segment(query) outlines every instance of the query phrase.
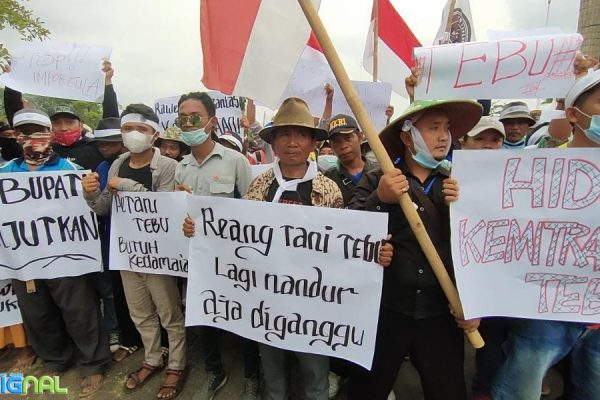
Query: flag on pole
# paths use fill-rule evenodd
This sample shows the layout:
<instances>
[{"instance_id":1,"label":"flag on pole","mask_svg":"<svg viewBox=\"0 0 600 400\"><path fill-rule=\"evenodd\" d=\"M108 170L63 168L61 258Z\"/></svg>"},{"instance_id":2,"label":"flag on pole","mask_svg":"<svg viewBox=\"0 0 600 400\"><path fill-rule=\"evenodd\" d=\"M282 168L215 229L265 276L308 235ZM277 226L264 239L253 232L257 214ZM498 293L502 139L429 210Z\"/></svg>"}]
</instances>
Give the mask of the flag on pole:
<instances>
[{"instance_id":1,"label":"flag on pole","mask_svg":"<svg viewBox=\"0 0 600 400\"><path fill-rule=\"evenodd\" d=\"M471 13L469 0L448 0L443 12L441 24L435 39L433 45L448 43L460 43L476 41L473 21ZM448 33L448 20L450 13L450 9L454 4L451 16L450 30Z\"/></svg>"},{"instance_id":2,"label":"flag on pole","mask_svg":"<svg viewBox=\"0 0 600 400\"><path fill-rule=\"evenodd\" d=\"M389 0L376 0L374 4L371 22L363 56L363 68L373 75L373 57L378 56L377 78L381 81L391 83L393 90L404 97L408 97L404 82L405 78L410 75L410 68L415 64L412 58L413 48L422 46L406 23L393 7ZM377 54L374 54L374 41L376 24L378 29L377 36ZM375 4L377 4L377 12L375 12ZM377 14L378 21L374 21Z\"/></svg>"},{"instance_id":3,"label":"flag on pole","mask_svg":"<svg viewBox=\"0 0 600 400\"><path fill-rule=\"evenodd\" d=\"M280 107L278 103L285 88L305 47L311 31L308 23L297 0L201 0L200 25L204 72L202 82L208 88L230 94L249 97L273 109ZM313 0L315 6L319 6L321 0Z\"/></svg>"}]
</instances>

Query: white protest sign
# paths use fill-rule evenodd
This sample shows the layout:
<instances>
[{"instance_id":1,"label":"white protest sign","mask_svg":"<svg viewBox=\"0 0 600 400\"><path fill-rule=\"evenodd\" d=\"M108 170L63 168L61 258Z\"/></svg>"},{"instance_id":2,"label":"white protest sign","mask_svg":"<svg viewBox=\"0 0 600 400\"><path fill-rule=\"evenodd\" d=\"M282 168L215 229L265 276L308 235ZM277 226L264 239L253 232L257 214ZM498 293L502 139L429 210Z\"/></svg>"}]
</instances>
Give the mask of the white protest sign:
<instances>
[{"instance_id":1,"label":"white protest sign","mask_svg":"<svg viewBox=\"0 0 600 400\"><path fill-rule=\"evenodd\" d=\"M294 85L290 85L282 98L282 100L288 97L298 97L306 101L313 116L321 118L325 105L326 95L324 87L325 82L330 83L334 89L334 93L332 109L332 116L340 113L354 116L337 82L333 79L326 81L316 80L310 75L310 71L306 71L307 75L297 76L293 77ZM390 83L384 82L352 81L354 87L376 128L379 130L383 129L386 125L387 116L385 114L386 107L390 104L392 87Z\"/></svg>"},{"instance_id":2,"label":"white protest sign","mask_svg":"<svg viewBox=\"0 0 600 400\"><path fill-rule=\"evenodd\" d=\"M155 112L159 118L159 122L163 129L166 129L174 125L175 120L178 115L178 101L181 96L174 96L172 97L168 97L162 98L155 100L154 107Z\"/></svg>"},{"instance_id":3,"label":"white protest sign","mask_svg":"<svg viewBox=\"0 0 600 400\"><path fill-rule=\"evenodd\" d=\"M284 349L340 357L370 368L373 356L378 320L383 270L376 262L380 240L385 238L387 230L387 214L219 198L189 196L189 211L196 223L196 235L190 242L190 262L187 302L186 325L206 325L218 327L259 342Z\"/></svg>"},{"instance_id":4,"label":"white protest sign","mask_svg":"<svg viewBox=\"0 0 600 400\"><path fill-rule=\"evenodd\" d=\"M101 69L103 61L109 59L112 49L108 46L100 46L84 44L52 41L22 43L11 50L11 73L0 75L0 82L13 89L26 93L60 98L73 99L94 102L101 102L104 94L104 74Z\"/></svg>"},{"instance_id":5,"label":"white protest sign","mask_svg":"<svg viewBox=\"0 0 600 400\"><path fill-rule=\"evenodd\" d=\"M216 132L219 137L224 132L233 132L241 135L242 130L240 120L242 116L240 97L236 96L226 95L216 91L205 92L211 97L215 106L217 122ZM172 97L167 97L155 100L154 106L155 111L159 118L161 126L165 129L173 125L178 115L178 108L177 104L180 96L174 96Z\"/></svg>"},{"instance_id":6,"label":"white protest sign","mask_svg":"<svg viewBox=\"0 0 600 400\"><path fill-rule=\"evenodd\" d=\"M386 107L390 104L392 87L390 83L384 82L351 81L354 87L373 123L378 131L382 130L386 125L387 117L385 113ZM332 116L339 114L345 114L354 116L337 82L334 82L334 89L336 94L333 99Z\"/></svg>"},{"instance_id":7,"label":"white protest sign","mask_svg":"<svg viewBox=\"0 0 600 400\"><path fill-rule=\"evenodd\" d=\"M186 277L188 269L188 254L189 240L182 234L182 225L187 213L187 192L122 192L113 198L111 218L110 259L110 269L146 273L170 275Z\"/></svg>"},{"instance_id":8,"label":"white protest sign","mask_svg":"<svg viewBox=\"0 0 600 400\"><path fill-rule=\"evenodd\" d=\"M19 280L50 279L68 276L76 276L99 271L102 265L99 234L96 216L84 200L80 182L81 176L86 171L59 171L53 172L8 173L0 174L0 247L0 279L14 278Z\"/></svg>"},{"instance_id":9,"label":"white protest sign","mask_svg":"<svg viewBox=\"0 0 600 400\"><path fill-rule=\"evenodd\" d=\"M22 323L22 319L18 302L12 286L11 280L0 280L0 328L1 328Z\"/></svg>"},{"instance_id":10,"label":"white protest sign","mask_svg":"<svg viewBox=\"0 0 600 400\"><path fill-rule=\"evenodd\" d=\"M600 149L572 149L558 150L537 149L510 151L456 151L453 156L453 176L461 183L460 199L451 205L452 245L455 274L466 318L485 316L501 316L600 323L600 268L598 260L600 255ZM485 165L485 174L480 173Z\"/></svg>"},{"instance_id":11,"label":"white protest sign","mask_svg":"<svg viewBox=\"0 0 600 400\"><path fill-rule=\"evenodd\" d=\"M580 34L563 34L547 36L527 37L486 42L463 43L419 48L414 49L415 57L422 68L422 79L415 89L415 99L482 98L537 98L563 97L574 82L573 62L583 40Z\"/></svg>"}]
</instances>

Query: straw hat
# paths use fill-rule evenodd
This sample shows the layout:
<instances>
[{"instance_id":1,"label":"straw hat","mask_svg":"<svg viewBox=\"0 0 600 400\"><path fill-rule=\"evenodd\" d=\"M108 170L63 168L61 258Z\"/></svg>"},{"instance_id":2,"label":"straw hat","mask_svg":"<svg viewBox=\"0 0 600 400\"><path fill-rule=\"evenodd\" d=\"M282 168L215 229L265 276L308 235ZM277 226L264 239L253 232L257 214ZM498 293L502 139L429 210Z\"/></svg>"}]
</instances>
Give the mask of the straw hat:
<instances>
[{"instance_id":1,"label":"straw hat","mask_svg":"<svg viewBox=\"0 0 600 400\"><path fill-rule=\"evenodd\" d=\"M274 118L272 125L261 130L259 136L265 141L270 144L272 143L273 135L274 131L279 127L294 126L310 128L313 132L315 140L320 141L327 139L327 133L324 129L316 128L314 124L314 120L306 102L299 98L289 97L282 104Z\"/></svg>"},{"instance_id":2,"label":"straw hat","mask_svg":"<svg viewBox=\"0 0 600 400\"><path fill-rule=\"evenodd\" d=\"M447 100L414 100L404 112L404 113L382 130L379 136L384 146L394 161L395 158L404 156L404 145L400 139L399 134L405 121L411 119L427 110L434 109L439 109L445 111L450 121L450 132L453 139L457 139L468 133L477 123L481 117L482 107L478 102L471 100L449 99Z\"/></svg>"}]
</instances>

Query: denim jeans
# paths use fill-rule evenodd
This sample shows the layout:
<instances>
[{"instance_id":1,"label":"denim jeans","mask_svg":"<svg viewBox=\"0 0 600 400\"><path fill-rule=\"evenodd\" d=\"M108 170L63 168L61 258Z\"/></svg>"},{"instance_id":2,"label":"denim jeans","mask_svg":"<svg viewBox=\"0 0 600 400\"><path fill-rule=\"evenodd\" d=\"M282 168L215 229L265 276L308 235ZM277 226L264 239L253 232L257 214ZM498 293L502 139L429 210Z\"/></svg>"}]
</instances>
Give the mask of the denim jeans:
<instances>
[{"instance_id":1,"label":"denim jeans","mask_svg":"<svg viewBox=\"0 0 600 400\"><path fill-rule=\"evenodd\" d=\"M506 361L500 369L492 393L494 400L536 400L540 398L542 380L548 369L571 352L571 380L574 386L571 400L581 400L600 399L600 330L588 330L585 324L569 322L534 320L520 320L515 322L513 330L506 344Z\"/></svg>"},{"instance_id":2,"label":"denim jeans","mask_svg":"<svg viewBox=\"0 0 600 400\"><path fill-rule=\"evenodd\" d=\"M329 358L325 356L321 355L289 351L267 345L261 343L259 346L265 382L265 387L264 400L289 400L290 376L291 367L290 363L290 359L293 355L298 361L302 382L303 400L328 400L329 384L328 378L329 366Z\"/></svg>"}]
</instances>

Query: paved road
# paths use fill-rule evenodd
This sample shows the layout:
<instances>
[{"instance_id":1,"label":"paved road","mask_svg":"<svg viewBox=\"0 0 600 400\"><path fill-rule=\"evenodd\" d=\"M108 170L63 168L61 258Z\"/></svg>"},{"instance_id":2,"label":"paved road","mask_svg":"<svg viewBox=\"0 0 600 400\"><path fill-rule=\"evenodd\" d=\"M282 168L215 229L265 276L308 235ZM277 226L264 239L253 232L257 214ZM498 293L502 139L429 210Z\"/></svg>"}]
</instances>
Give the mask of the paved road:
<instances>
[{"instance_id":1,"label":"paved road","mask_svg":"<svg viewBox=\"0 0 600 400\"><path fill-rule=\"evenodd\" d=\"M127 394L123 392L123 386L128 373L139 367L143 359L143 349L119 364L113 363L107 371L106 379L101 391L89 399L96 400L115 400L119 399L140 400L155 399L160 385L164 378L164 372L156 377L138 392ZM220 391L214 400L236 400L240 398L243 390L243 367L241 357L241 348L237 340L231 334L224 334L221 339L221 347L223 351L223 360L228 376L228 384ZM178 398L182 400L191 400L193 395L205 382L206 378L201 361L202 350L199 339L191 332L188 336L188 352L190 371L185 388ZM394 388L398 399L417 400L423 399L418 376L410 363L406 361L402 367ZM27 396L27 399L77 399L79 381L78 372L74 369L67 372L61 379L61 386L69 388L69 396ZM467 346L466 355L466 375L469 383L472 379L474 364L474 351ZM553 395L545 399L554 400L561 389L561 383L556 373L551 373L551 382ZM42 373L43 367L39 360L27 374L37 376ZM9 357L0 361L0 371L6 371L12 362ZM344 388L335 400L345 400ZM301 399L295 392L292 400ZM292 380L298 385L298 379L293 376Z\"/></svg>"}]
</instances>

